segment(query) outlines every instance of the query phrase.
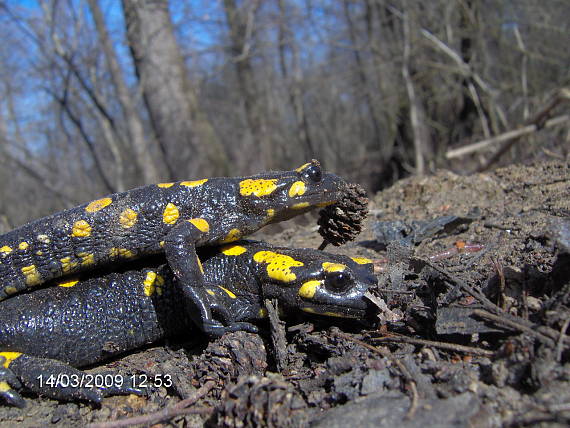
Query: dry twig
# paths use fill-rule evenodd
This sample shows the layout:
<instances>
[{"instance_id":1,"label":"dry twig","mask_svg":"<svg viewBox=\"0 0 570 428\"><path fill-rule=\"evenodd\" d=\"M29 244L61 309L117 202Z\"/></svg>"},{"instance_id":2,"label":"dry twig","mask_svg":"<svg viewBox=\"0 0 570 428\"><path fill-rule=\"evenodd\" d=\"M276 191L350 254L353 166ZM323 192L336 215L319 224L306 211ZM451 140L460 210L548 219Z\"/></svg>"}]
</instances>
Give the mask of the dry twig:
<instances>
[{"instance_id":1,"label":"dry twig","mask_svg":"<svg viewBox=\"0 0 570 428\"><path fill-rule=\"evenodd\" d=\"M534 328L524 325L523 323L524 319L520 318L521 322L510 319L505 316L492 314L486 311L478 309L473 310L473 314L480 317L511 328L517 330L524 332L549 345L553 347L555 343L553 339L537 331L535 325Z\"/></svg>"},{"instance_id":2,"label":"dry twig","mask_svg":"<svg viewBox=\"0 0 570 428\"><path fill-rule=\"evenodd\" d=\"M110 421L95 423L87 425L87 428L117 428L126 427L138 424L149 425L170 419L176 416L188 414L210 414L215 410L211 407L204 407L188 408L208 393L215 385L215 381L208 381L191 396L186 399L181 401L174 405L156 412L138 416Z\"/></svg>"},{"instance_id":3,"label":"dry twig","mask_svg":"<svg viewBox=\"0 0 570 428\"><path fill-rule=\"evenodd\" d=\"M492 351L446 342L434 341L409 337L400 335L391 335L372 339L375 341L383 342L408 343L418 345L434 347L458 352L487 357L493 357L495 353Z\"/></svg>"}]
</instances>

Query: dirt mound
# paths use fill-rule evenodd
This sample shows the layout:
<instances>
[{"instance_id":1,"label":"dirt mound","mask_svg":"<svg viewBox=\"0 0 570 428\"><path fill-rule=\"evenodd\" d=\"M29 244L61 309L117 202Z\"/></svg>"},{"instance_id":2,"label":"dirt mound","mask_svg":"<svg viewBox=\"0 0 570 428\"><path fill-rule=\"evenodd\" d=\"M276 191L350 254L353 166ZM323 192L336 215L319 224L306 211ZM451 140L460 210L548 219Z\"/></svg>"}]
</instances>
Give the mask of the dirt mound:
<instances>
[{"instance_id":1,"label":"dirt mound","mask_svg":"<svg viewBox=\"0 0 570 428\"><path fill-rule=\"evenodd\" d=\"M111 365L126 372L171 373L175 382L172 388L158 388L148 397L116 397L105 399L101 410L80 404L62 404L41 398L29 400L26 410L0 408L0 422L22 426L74 425L151 413L192 396L199 387L208 383L207 395L199 401L195 416L188 408L179 409L172 421L175 426L202 426L204 419L219 426L245 426L265 421L268 426L345 426L352 423L361 426L524 426L543 422L550 426L566 426L570 420L570 258L570 165L566 163L545 163L528 166L513 166L490 173L466 177L444 172L428 177L407 179L372 197L364 230L354 243L326 250L374 259L379 280L377 299L386 305L378 329L364 331L358 324L333 322L318 318L300 318L275 327L286 340L272 341L267 332L260 337L244 333L230 334L208 346L199 338L193 343L167 345L131 354ZM313 222L311 226L294 226L274 236L256 235L275 244L317 248L322 241Z\"/></svg>"}]
</instances>

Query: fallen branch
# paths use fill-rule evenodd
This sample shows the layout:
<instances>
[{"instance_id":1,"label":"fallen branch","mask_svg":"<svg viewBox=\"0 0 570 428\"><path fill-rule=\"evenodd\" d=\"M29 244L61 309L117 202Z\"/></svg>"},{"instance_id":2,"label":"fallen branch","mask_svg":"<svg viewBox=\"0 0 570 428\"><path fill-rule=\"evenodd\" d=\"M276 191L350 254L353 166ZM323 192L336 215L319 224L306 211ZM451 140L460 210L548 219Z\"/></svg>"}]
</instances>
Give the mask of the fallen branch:
<instances>
[{"instance_id":1,"label":"fallen branch","mask_svg":"<svg viewBox=\"0 0 570 428\"><path fill-rule=\"evenodd\" d=\"M492 357L496 354L492 351L446 342L434 341L409 337L400 335L395 335L391 336L380 337L372 339L376 342L382 342L405 343L432 347L454 351L479 356Z\"/></svg>"},{"instance_id":2,"label":"fallen branch","mask_svg":"<svg viewBox=\"0 0 570 428\"><path fill-rule=\"evenodd\" d=\"M476 309L472 311L474 315L488 320L493 322L525 333L533 337L550 346L554 347L555 341L551 338L541 333L530 327L523 325L522 322L518 322L500 315L495 315L488 312L484 310ZM519 320L523 321L522 319Z\"/></svg>"},{"instance_id":3,"label":"fallen branch","mask_svg":"<svg viewBox=\"0 0 570 428\"><path fill-rule=\"evenodd\" d=\"M561 115L546 121L543 127L536 124L528 125L518 129L512 130L507 132L485 140L455 149L449 150L446 154L446 158L449 159L460 157L483 149L487 147L517 138L529 134L534 133L543 128L550 128L563 124L570 121L570 115Z\"/></svg>"}]
</instances>

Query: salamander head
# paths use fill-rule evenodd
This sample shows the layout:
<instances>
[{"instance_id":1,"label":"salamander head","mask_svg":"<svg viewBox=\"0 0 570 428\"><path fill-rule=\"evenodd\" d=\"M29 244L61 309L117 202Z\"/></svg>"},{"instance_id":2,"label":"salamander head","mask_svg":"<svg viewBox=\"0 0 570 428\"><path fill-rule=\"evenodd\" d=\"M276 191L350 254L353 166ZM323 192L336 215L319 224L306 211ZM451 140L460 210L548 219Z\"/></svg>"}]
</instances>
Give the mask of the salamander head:
<instances>
[{"instance_id":1,"label":"salamander head","mask_svg":"<svg viewBox=\"0 0 570 428\"><path fill-rule=\"evenodd\" d=\"M313 160L292 171L270 172L242 179L238 183L239 187L240 201L243 211L265 217L267 223L277 222L288 219L317 207L321 207L335 203L340 199L346 186L346 182L336 175L323 172L318 161Z\"/></svg>"},{"instance_id":2,"label":"salamander head","mask_svg":"<svg viewBox=\"0 0 570 428\"><path fill-rule=\"evenodd\" d=\"M277 298L282 305L289 309L297 309L310 313L338 317L364 319L376 314L377 308L365 295L369 288L377 284L377 280L373 273L373 266L371 260L331 254L311 249L297 249L270 247L270 250L257 248L253 252L252 257L257 266L258 275L262 284L263 294L265 298Z\"/></svg>"}]
</instances>

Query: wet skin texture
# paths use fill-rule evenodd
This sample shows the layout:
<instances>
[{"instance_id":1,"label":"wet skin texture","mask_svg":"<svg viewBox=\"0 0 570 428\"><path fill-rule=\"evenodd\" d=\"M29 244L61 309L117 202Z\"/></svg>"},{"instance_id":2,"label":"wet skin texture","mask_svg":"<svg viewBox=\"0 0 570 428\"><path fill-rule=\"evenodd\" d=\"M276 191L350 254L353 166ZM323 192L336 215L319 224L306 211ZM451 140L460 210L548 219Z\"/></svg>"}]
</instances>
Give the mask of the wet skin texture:
<instances>
[{"instance_id":1,"label":"wet skin texture","mask_svg":"<svg viewBox=\"0 0 570 428\"><path fill-rule=\"evenodd\" d=\"M82 372L73 367L89 365L169 336L191 334L198 331L189 317L172 271L166 264L145 267L135 270L98 276L81 281L68 281L0 302L0 361L3 367L0 371L0 397L12 405L23 406L24 401L15 390L23 387L50 397L65 400L86 400L97 404L103 396L121 393L139 392L131 384L109 389L39 386L38 375L46 379L51 375L81 376ZM201 251L206 291L212 302L212 310L230 324L253 321L264 316L263 302L264 298L276 298L286 311L297 310L329 316L365 319L375 314L375 308L364 295L376 282L370 260L330 254L315 250L272 247L264 243L244 241Z\"/></svg>"},{"instance_id":2,"label":"wet skin texture","mask_svg":"<svg viewBox=\"0 0 570 428\"><path fill-rule=\"evenodd\" d=\"M0 300L24 290L70 274L89 271L102 266L118 266L123 262L155 254L164 253L188 306L196 309L190 312L194 322L206 333L215 336L243 327L222 324L212 316L210 297L206 291L196 253L196 247L232 242L259 229L267 224L284 220L317 207L337 202L347 183L333 174L322 173L318 161L312 161L292 171L270 172L243 178L217 178L152 185L108 196L27 224L0 237Z\"/></svg>"}]
</instances>

